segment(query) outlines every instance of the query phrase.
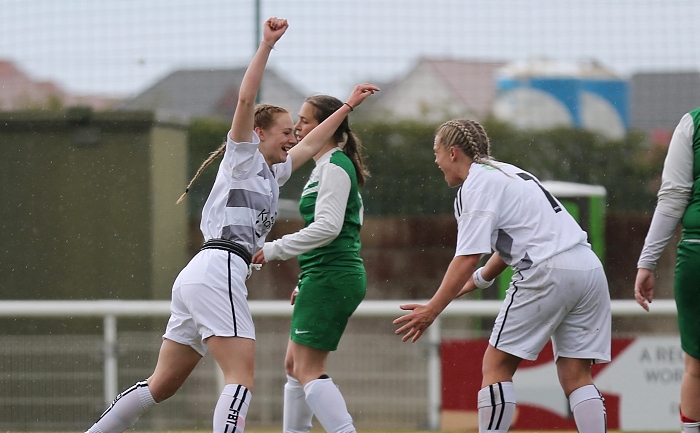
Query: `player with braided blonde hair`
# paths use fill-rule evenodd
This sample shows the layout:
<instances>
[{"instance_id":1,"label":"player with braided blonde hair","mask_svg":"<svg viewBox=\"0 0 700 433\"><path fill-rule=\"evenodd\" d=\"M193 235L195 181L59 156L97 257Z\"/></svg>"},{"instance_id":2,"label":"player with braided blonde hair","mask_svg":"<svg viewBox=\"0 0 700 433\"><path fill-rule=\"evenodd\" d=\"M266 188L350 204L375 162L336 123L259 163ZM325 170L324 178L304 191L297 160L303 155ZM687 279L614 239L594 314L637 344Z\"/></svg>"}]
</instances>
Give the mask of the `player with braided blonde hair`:
<instances>
[{"instance_id":1,"label":"player with braided blonde hair","mask_svg":"<svg viewBox=\"0 0 700 433\"><path fill-rule=\"evenodd\" d=\"M478 122L468 119L456 119L443 123L435 133L443 137L444 141L452 143L456 146L460 147L465 153L471 155L475 162L482 163L490 159L490 142L483 128Z\"/></svg>"},{"instance_id":2,"label":"player with braided blonde hair","mask_svg":"<svg viewBox=\"0 0 700 433\"><path fill-rule=\"evenodd\" d=\"M513 377L522 359L534 360L551 337L560 384L567 396L579 433L601 433L606 431L606 415L602 397L592 381L591 363L610 361L611 329L610 300L606 277L601 263L588 244L587 235L569 213L532 175L517 167L491 159L488 138L481 125L469 119L456 119L438 127L434 143L435 160L450 187L460 187L454 205L458 228L456 252L437 291L426 305L408 304L400 308L411 311L393 321L403 341L417 341L425 330L453 299L476 289L489 287L495 278L509 266L515 271L491 334L482 365L483 381L478 396L479 432L507 432L514 416L516 404ZM494 252L484 266L477 269L480 257Z\"/></svg>"}]
</instances>

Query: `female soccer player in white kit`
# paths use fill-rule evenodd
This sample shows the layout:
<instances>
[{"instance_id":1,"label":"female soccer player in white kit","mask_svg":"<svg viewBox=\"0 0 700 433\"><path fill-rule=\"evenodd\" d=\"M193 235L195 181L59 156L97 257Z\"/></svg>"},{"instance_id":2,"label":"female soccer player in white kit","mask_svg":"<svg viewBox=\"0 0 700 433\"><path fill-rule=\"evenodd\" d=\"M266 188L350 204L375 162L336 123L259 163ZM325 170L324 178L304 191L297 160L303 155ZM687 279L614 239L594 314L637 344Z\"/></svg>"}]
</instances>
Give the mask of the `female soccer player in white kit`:
<instances>
[{"instance_id":1,"label":"female soccer player in white kit","mask_svg":"<svg viewBox=\"0 0 700 433\"><path fill-rule=\"evenodd\" d=\"M284 184L294 170L306 162L321 149L344 119L349 109L335 113L313 131L302 144L296 145L292 118L285 109L269 105L255 106L255 100L270 51L289 26L285 19L269 18L264 25L262 41L244 76L239 93L238 102L226 143L203 164L193 181L205 166L223 152L223 158L213 187L202 212L201 230L206 241L202 249L179 274L173 286L170 317L154 372L147 380L137 383L117 396L112 404L87 432L94 433L117 433L130 428L147 409L171 396L180 388L208 349L222 370L226 384L213 413L213 432L218 433L243 433L254 380L255 331L247 301L246 281L252 256L262 245L274 222L277 212L279 186ZM357 86L348 100L354 107L370 94L363 86Z\"/></svg>"},{"instance_id":2,"label":"female soccer player in white kit","mask_svg":"<svg viewBox=\"0 0 700 433\"><path fill-rule=\"evenodd\" d=\"M606 415L602 397L593 383L591 372L592 362L610 362L611 326L610 301L606 277L601 264L587 242L587 235L558 201L530 174L512 165L493 160L490 156L488 137L480 124L467 118L447 121L438 128L434 142L435 162L444 173L449 187L460 187L455 202L455 214L458 224L457 249L441 284L427 305L409 304L400 307L411 312L396 319L394 324L402 324L395 332L414 343L453 299L477 288L486 288L509 265L515 272L491 334L482 364L483 380L478 396L479 432L507 432L513 418L516 403L513 376L522 359L534 360L551 337L560 383L569 401L579 433L600 433L606 431ZM493 255L482 268L477 269L479 258L494 251Z\"/></svg>"}]
</instances>

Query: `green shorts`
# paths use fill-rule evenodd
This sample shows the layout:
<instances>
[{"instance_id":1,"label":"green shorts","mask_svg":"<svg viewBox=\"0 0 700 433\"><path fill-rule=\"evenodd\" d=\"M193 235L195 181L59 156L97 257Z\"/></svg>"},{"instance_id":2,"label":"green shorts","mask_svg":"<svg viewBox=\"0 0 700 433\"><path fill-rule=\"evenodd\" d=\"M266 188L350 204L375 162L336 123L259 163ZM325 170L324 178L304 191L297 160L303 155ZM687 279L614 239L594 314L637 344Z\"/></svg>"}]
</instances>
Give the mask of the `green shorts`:
<instances>
[{"instance_id":1,"label":"green shorts","mask_svg":"<svg viewBox=\"0 0 700 433\"><path fill-rule=\"evenodd\" d=\"M292 318L290 334L291 340L299 344L327 351L332 351L336 350L341 337L351 316L365 296L367 280L365 272L346 272L334 270L323 272L308 272L302 273L298 284L299 292L296 298Z\"/></svg>"},{"instance_id":2,"label":"green shorts","mask_svg":"<svg viewBox=\"0 0 700 433\"><path fill-rule=\"evenodd\" d=\"M681 341L681 346L684 352L696 359L700 359L700 242L686 241L679 242L677 250L677 260L674 287L675 298L678 312L678 319Z\"/></svg>"}]
</instances>

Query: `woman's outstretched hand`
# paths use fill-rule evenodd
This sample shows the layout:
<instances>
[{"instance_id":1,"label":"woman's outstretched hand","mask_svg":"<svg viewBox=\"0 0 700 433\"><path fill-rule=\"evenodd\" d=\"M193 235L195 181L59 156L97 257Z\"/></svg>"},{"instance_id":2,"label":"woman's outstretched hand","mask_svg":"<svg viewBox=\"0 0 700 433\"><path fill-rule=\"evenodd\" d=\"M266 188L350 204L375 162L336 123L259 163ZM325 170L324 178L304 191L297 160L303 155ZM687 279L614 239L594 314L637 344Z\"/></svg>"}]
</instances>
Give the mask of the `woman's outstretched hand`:
<instances>
[{"instance_id":1,"label":"woman's outstretched hand","mask_svg":"<svg viewBox=\"0 0 700 433\"><path fill-rule=\"evenodd\" d=\"M353 109L360 104L369 96L380 90L377 86L367 83L363 83L365 84L360 84L355 87L346 102Z\"/></svg>"}]
</instances>

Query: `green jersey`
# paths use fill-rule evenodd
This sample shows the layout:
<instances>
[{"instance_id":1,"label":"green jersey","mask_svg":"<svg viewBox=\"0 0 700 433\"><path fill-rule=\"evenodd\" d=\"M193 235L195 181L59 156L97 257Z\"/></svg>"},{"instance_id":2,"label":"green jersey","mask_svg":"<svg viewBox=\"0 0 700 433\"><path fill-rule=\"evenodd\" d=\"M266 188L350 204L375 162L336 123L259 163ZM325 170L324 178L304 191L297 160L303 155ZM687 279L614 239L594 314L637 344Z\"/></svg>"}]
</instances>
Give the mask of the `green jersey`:
<instances>
[{"instance_id":1,"label":"green jersey","mask_svg":"<svg viewBox=\"0 0 700 433\"><path fill-rule=\"evenodd\" d=\"M700 239L700 107L688 112L693 120L692 142L693 156L693 179L692 190L689 203L683 215L681 222L683 229L683 239Z\"/></svg>"},{"instance_id":2,"label":"green jersey","mask_svg":"<svg viewBox=\"0 0 700 433\"><path fill-rule=\"evenodd\" d=\"M333 183L339 178L347 177L350 181L350 186L344 213L342 226L338 235L328 244L318 247L299 255L298 259L302 272L309 271L315 272L330 269L356 270L360 272L364 272L363 262L360 256L360 230L363 218L363 205L354 165L347 155L338 149L334 149L318 160L316 166L303 190L299 205L299 210L307 228L314 220L319 211L316 206L320 191L324 189L332 193ZM342 180L347 183L347 178Z\"/></svg>"}]
</instances>

